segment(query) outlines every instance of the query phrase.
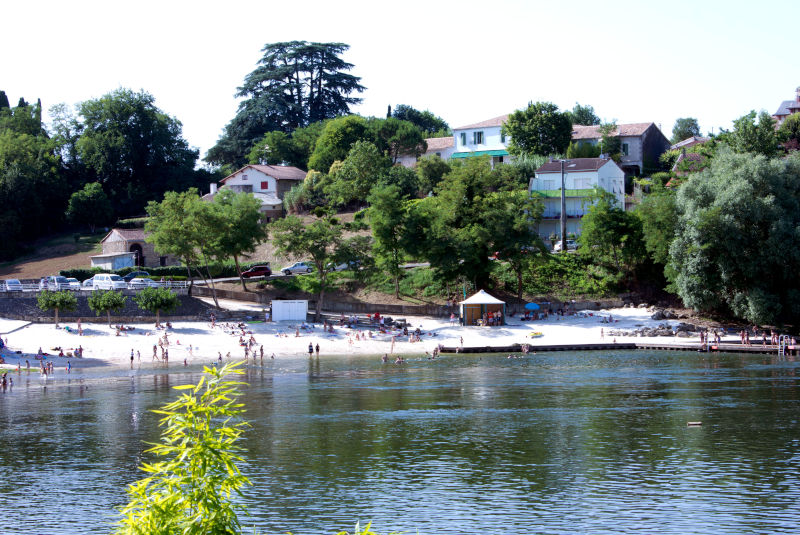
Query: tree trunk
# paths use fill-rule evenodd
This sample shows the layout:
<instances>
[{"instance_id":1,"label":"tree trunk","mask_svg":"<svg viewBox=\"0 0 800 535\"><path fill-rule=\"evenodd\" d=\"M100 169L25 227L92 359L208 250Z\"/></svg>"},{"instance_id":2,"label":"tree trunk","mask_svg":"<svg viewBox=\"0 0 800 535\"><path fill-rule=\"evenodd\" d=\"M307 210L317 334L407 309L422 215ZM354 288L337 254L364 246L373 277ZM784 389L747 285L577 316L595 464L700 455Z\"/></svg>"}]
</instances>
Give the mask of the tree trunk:
<instances>
[{"instance_id":1,"label":"tree trunk","mask_svg":"<svg viewBox=\"0 0 800 535\"><path fill-rule=\"evenodd\" d=\"M55 313L55 327L58 328L59 320L59 309L57 308L54 309Z\"/></svg>"},{"instance_id":2,"label":"tree trunk","mask_svg":"<svg viewBox=\"0 0 800 535\"><path fill-rule=\"evenodd\" d=\"M187 274L189 279L189 283L188 294L190 295L192 294L193 282L193 278L192 274L191 269L188 262L186 262L186 264Z\"/></svg>"},{"instance_id":3,"label":"tree trunk","mask_svg":"<svg viewBox=\"0 0 800 535\"><path fill-rule=\"evenodd\" d=\"M399 300L399 277L396 273L394 277L395 291L395 298Z\"/></svg>"},{"instance_id":4,"label":"tree trunk","mask_svg":"<svg viewBox=\"0 0 800 535\"><path fill-rule=\"evenodd\" d=\"M248 291L246 286L245 283L238 260L238 256L237 255L233 255L233 257L238 275L242 286L243 287L243 291L247 292Z\"/></svg>"},{"instance_id":5,"label":"tree trunk","mask_svg":"<svg viewBox=\"0 0 800 535\"><path fill-rule=\"evenodd\" d=\"M324 286L323 284L318 294L317 302L316 305L316 309L315 320L318 324L321 321L322 307L324 296Z\"/></svg>"},{"instance_id":6,"label":"tree trunk","mask_svg":"<svg viewBox=\"0 0 800 535\"><path fill-rule=\"evenodd\" d=\"M159 328L160 326L160 309L157 309L156 312L156 328Z\"/></svg>"},{"instance_id":7,"label":"tree trunk","mask_svg":"<svg viewBox=\"0 0 800 535\"><path fill-rule=\"evenodd\" d=\"M111 328L111 321L110 310L111 309L107 310L107 314L108 324L109 328Z\"/></svg>"}]
</instances>

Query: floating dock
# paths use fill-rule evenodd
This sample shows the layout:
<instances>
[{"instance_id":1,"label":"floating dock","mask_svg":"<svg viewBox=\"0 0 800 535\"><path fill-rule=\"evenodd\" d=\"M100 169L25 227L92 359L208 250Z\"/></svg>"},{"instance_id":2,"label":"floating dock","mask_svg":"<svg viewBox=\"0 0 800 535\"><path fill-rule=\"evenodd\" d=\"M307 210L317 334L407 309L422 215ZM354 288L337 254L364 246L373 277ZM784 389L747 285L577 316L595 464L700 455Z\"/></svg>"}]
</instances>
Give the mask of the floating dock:
<instances>
[{"instance_id":1,"label":"floating dock","mask_svg":"<svg viewBox=\"0 0 800 535\"><path fill-rule=\"evenodd\" d=\"M441 347L440 353L521 353L523 345L527 345L530 352L582 351L637 350L658 350L708 352L724 352L758 354L779 354L779 346L769 345L744 345L737 343L731 343L711 344L706 347L698 342L671 343L655 342L620 342L616 343L553 344L541 344L529 343L504 346ZM796 354L796 346L785 346L786 354Z\"/></svg>"}]
</instances>

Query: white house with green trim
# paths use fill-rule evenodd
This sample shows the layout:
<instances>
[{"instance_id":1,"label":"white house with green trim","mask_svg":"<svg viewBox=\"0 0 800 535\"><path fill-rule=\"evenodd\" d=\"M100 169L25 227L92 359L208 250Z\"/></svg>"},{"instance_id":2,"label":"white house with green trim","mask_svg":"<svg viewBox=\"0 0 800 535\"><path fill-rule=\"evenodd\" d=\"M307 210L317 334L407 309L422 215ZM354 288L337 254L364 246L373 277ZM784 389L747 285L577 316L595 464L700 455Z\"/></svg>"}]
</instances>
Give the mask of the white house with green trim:
<instances>
[{"instance_id":1,"label":"white house with green trim","mask_svg":"<svg viewBox=\"0 0 800 535\"><path fill-rule=\"evenodd\" d=\"M507 163L511 158L507 149L510 138L504 135L501 130L509 115L505 115L453 129L455 148L454 152L450 155L451 159L465 158L469 157L487 155L491 157L492 165L499 163Z\"/></svg>"},{"instance_id":2,"label":"white house with green trim","mask_svg":"<svg viewBox=\"0 0 800 535\"><path fill-rule=\"evenodd\" d=\"M535 176L530 183L531 194L542 199L544 203L544 210L538 233L544 240L553 234L560 235L562 168L564 174L567 227L567 234L581 234L581 218L587 213L591 203L590 198L596 186L614 195L618 206L624 210L624 172L613 160L604 158L578 158L562 162L558 160L547 162L535 171Z\"/></svg>"}]
</instances>

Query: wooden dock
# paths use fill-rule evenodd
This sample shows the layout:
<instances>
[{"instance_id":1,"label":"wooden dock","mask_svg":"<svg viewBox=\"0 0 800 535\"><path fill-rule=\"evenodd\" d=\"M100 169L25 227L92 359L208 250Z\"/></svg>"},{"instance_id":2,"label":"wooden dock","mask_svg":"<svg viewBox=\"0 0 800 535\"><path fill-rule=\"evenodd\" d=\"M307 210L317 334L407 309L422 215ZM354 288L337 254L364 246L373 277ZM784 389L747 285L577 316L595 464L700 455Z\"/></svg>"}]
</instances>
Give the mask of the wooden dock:
<instances>
[{"instance_id":1,"label":"wooden dock","mask_svg":"<svg viewBox=\"0 0 800 535\"><path fill-rule=\"evenodd\" d=\"M714 352L722 352L756 354L778 354L778 347L771 345L764 346L755 344L747 346L737 343L710 344L706 349L698 342L667 343L649 342L620 342L615 343L561 344L540 344L528 343L529 352L584 351L639 350ZM514 344L509 346L442 347L440 353L521 353L523 344ZM796 354L796 346L787 346L786 350L787 354Z\"/></svg>"}]
</instances>

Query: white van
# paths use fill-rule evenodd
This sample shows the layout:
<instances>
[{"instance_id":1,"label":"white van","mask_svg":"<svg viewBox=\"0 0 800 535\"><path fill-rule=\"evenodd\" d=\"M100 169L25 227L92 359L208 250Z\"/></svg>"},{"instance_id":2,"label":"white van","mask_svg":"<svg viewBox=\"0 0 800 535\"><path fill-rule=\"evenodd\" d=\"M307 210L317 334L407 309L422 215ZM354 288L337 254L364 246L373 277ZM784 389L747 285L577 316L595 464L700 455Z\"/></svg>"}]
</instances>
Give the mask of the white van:
<instances>
[{"instance_id":1,"label":"white van","mask_svg":"<svg viewBox=\"0 0 800 535\"><path fill-rule=\"evenodd\" d=\"M92 285L92 289L97 290L110 290L127 289L127 284L121 276L114 274L97 274L93 276Z\"/></svg>"}]
</instances>

